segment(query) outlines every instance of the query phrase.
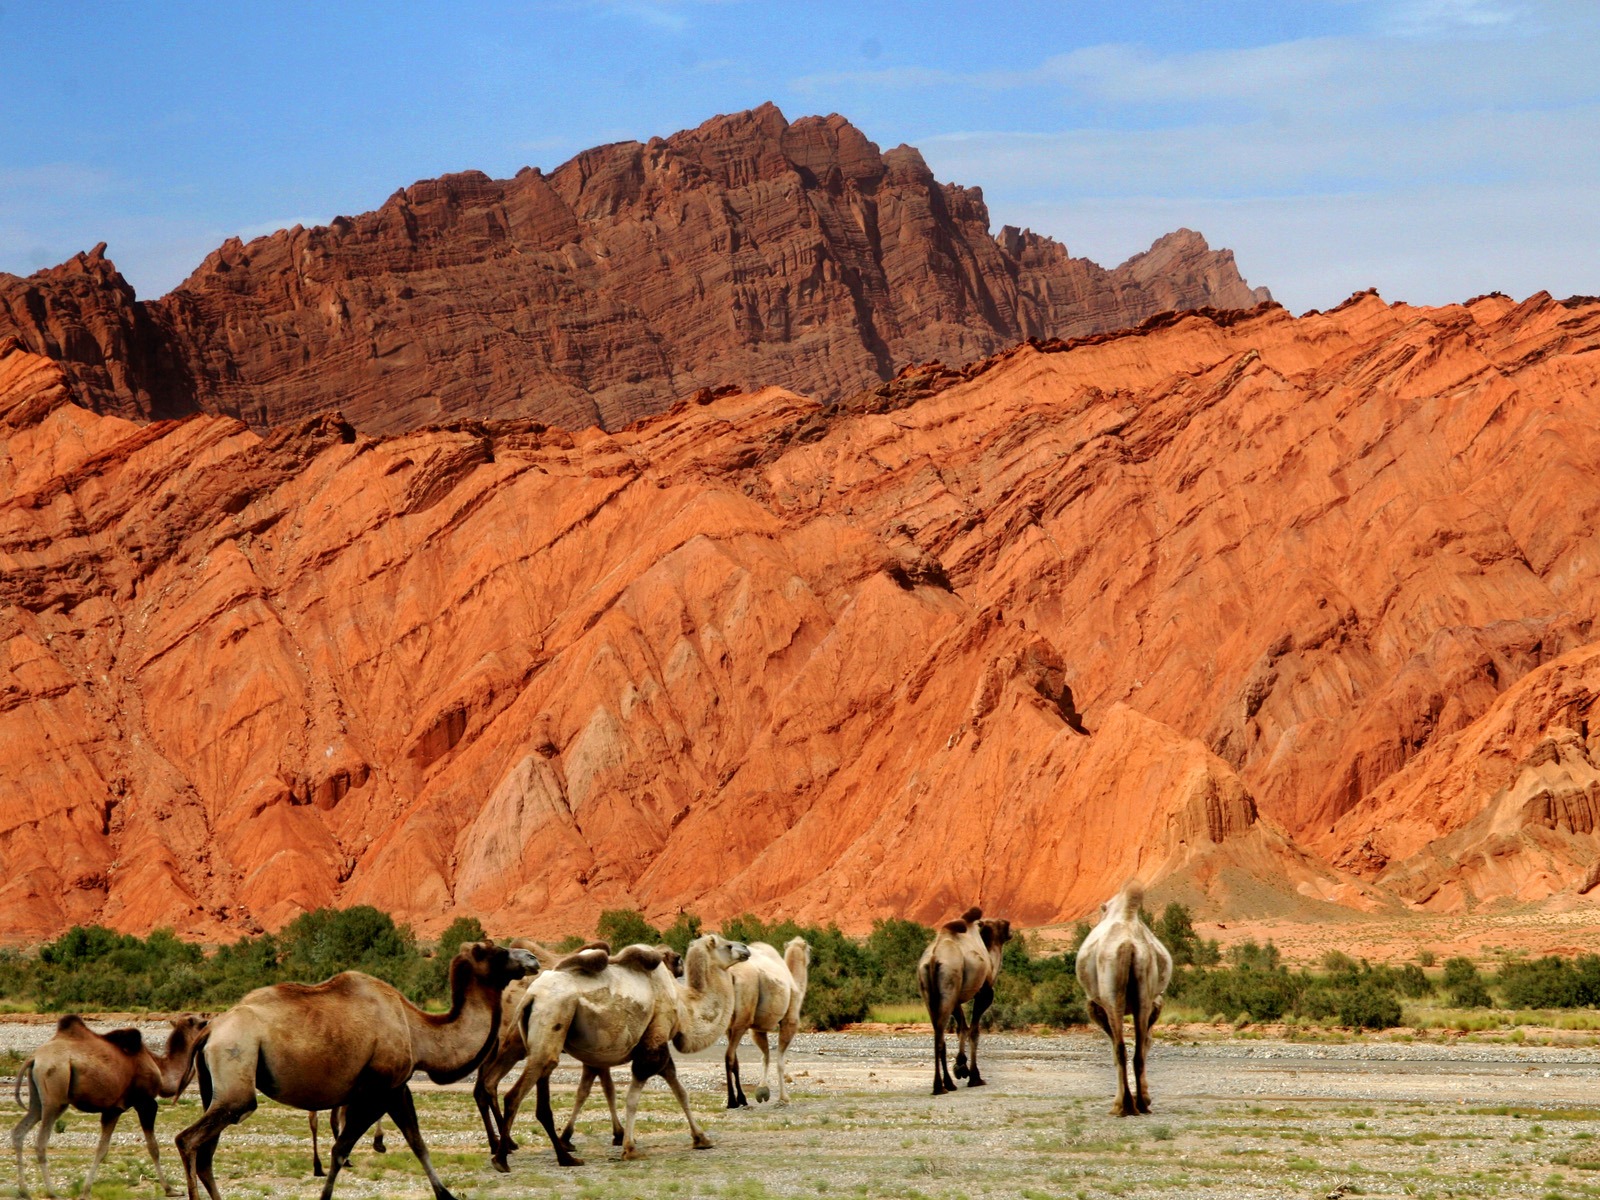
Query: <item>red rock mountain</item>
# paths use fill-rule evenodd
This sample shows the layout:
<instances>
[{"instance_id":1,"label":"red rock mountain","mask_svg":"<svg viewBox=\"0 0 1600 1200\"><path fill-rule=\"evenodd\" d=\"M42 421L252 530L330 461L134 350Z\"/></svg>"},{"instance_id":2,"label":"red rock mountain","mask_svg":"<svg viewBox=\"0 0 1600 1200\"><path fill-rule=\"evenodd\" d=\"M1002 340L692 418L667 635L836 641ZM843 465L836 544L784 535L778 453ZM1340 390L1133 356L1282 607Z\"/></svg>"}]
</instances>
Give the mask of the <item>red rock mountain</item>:
<instances>
[{"instance_id":1,"label":"red rock mountain","mask_svg":"<svg viewBox=\"0 0 1600 1200\"><path fill-rule=\"evenodd\" d=\"M1029 924L1081 916L1136 871L1166 895L1237 913L1327 912L1326 905L1462 907L1501 896L1592 904L1600 748L1590 722L1600 683L1593 643L1600 573L1600 304L1495 298L1424 310L1364 297L1297 319L1276 308L1163 317L1125 334L1022 346L959 370L927 366L832 406L779 389L698 398L622 430L570 433L510 420L371 437L328 414L264 434L220 415L142 424L76 407L69 376L13 339L0 347L0 931L37 938L81 919L207 935L280 923L314 904L372 902L429 930L465 911L502 930L587 931L601 907L800 915L858 929L881 914L933 919L974 900Z\"/></svg>"},{"instance_id":2,"label":"red rock mountain","mask_svg":"<svg viewBox=\"0 0 1600 1200\"><path fill-rule=\"evenodd\" d=\"M141 419L203 411L237 416L260 430L337 408L362 432L394 432L462 419L527 418L569 428L621 427L707 385L782 386L828 403L854 393L917 361L969 362L1031 337L1068 337L1130 326L1160 311L1208 306L1246 308L1270 297L1244 285L1229 251L1211 251L1199 234L1180 229L1113 271L1073 256L1057 241L1008 227L992 237L981 190L937 182L913 147L883 152L840 116L789 121L771 104L662 139L614 144L584 152L547 175L528 168L506 181L470 172L412 185L369 214L220 247L174 293L141 303L99 248L25 280L0 274L0 332L63 364L75 399L93 410Z\"/></svg>"}]
</instances>

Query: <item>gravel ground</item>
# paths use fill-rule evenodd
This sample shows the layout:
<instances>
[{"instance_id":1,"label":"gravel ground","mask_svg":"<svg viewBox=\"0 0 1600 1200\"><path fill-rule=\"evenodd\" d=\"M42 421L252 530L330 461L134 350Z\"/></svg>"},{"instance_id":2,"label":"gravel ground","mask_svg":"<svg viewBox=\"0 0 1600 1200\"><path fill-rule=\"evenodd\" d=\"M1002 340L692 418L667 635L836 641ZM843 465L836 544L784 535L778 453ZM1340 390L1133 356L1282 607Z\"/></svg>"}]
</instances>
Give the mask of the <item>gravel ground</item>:
<instances>
[{"instance_id":1,"label":"gravel ground","mask_svg":"<svg viewBox=\"0 0 1600 1200\"><path fill-rule=\"evenodd\" d=\"M1119 1121L1108 1114L1113 1082L1108 1045L1101 1035L987 1035L982 1043L988 1087L933 1099L928 1035L923 1032L801 1035L789 1059L793 1104L725 1112L720 1047L679 1061L696 1111L718 1146L706 1154L691 1152L682 1117L659 1082L648 1087L638 1126L644 1160L623 1164L611 1146L603 1104L597 1095L579 1126L579 1149L590 1165L560 1171L530 1113L517 1126L523 1145L508 1177L489 1170L465 1084L442 1089L418 1083L422 1125L442 1175L459 1196L666 1197L691 1196L1078 1197L1119 1196L1318 1197L1336 1195L1533 1197L1600 1196L1600 1106L1600 1053L1594 1048L1363 1041L1350 1044L1163 1038L1151 1054L1153 1115ZM216 1160L226 1196L314 1196L303 1114L265 1103L252 1118L224 1135ZM430 1196L411 1158L391 1133L391 1152L379 1157L362 1148L339 1183L339 1196ZM114 1145L95 1192L104 1197L155 1195L154 1180L131 1120ZM77 1183L94 1139L95 1119L78 1115L51 1144L60 1183ZM0 1049L28 1050L50 1033L49 1025L0 1024ZM163 1143L199 1113L192 1093L159 1127ZM557 1109L564 1113L577 1072L565 1066L557 1076ZM759 1080L759 1057L747 1043L742 1060L747 1094Z\"/></svg>"}]
</instances>

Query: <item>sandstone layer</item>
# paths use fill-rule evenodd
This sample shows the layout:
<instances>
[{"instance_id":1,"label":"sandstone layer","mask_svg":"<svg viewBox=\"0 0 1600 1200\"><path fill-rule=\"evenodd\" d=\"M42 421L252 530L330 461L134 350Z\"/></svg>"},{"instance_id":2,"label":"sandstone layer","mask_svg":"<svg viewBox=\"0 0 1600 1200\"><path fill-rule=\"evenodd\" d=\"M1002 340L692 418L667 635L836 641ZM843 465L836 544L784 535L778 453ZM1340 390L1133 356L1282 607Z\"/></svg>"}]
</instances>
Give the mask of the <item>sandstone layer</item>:
<instances>
[{"instance_id":1,"label":"sandstone layer","mask_svg":"<svg viewBox=\"0 0 1600 1200\"><path fill-rule=\"evenodd\" d=\"M146 419L204 411L236 416L261 430L337 408L362 432L394 432L461 419L525 418L570 428L623 426L707 385L782 386L829 403L890 377L901 365L934 358L963 364L1031 337L1067 337L1126 327L1167 309L1249 307L1270 297L1241 280L1230 251L1211 251L1200 235L1181 229L1113 271L1072 255L1058 241L1009 227L992 237L981 190L937 182L915 148L880 149L840 116L789 121L770 104L667 137L586 150L548 175L530 168L505 181L468 171L399 190L374 212L220 247L174 293L141 303L100 248L26 279L0 275L0 332L61 363L78 402L99 412Z\"/></svg>"},{"instance_id":2,"label":"sandstone layer","mask_svg":"<svg viewBox=\"0 0 1600 1200\"><path fill-rule=\"evenodd\" d=\"M373 902L429 930L465 911L500 929L587 930L601 907L790 914L859 928L881 915L934 919L974 901L1031 925L1085 915L1132 873L1215 910L1277 912L1328 904L1448 906L1527 892L1523 868L1435 888L1389 872L1388 862L1466 861L1510 821L1541 827L1538 889L1577 905L1593 861L1586 701L1600 574L1600 305L1488 299L1420 310L1367 296L1298 320L1276 308L1163 317L1125 334L1026 345L960 370L929 366L830 406L780 389L699 396L627 429L573 434L526 422L466 423L374 439L332 414L263 434L224 416L142 424L78 408L60 366L9 342L0 357L0 930L39 937L74 919L202 933L279 924L314 904ZM1346 854L1381 827L1383 864Z\"/></svg>"}]
</instances>

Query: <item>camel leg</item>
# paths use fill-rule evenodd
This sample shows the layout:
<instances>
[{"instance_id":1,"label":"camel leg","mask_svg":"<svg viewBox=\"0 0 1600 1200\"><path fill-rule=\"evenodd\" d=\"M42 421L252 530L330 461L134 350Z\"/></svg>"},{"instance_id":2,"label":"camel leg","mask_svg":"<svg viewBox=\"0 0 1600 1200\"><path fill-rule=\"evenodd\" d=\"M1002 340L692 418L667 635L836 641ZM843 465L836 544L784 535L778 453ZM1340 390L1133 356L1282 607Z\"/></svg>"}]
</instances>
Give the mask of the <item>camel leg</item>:
<instances>
[{"instance_id":1,"label":"camel leg","mask_svg":"<svg viewBox=\"0 0 1600 1200\"><path fill-rule=\"evenodd\" d=\"M558 1165L565 1166L583 1165L584 1160L574 1155L560 1140L555 1129L550 1097L549 1067L538 1071L536 1094L536 1118L547 1133L555 1153ZM525 1071L524 1078L535 1069L531 1061Z\"/></svg>"},{"instance_id":2,"label":"camel leg","mask_svg":"<svg viewBox=\"0 0 1600 1200\"><path fill-rule=\"evenodd\" d=\"M1146 1076L1146 1061L1151 1031L1159 1016L1162 1004L1159 998L1142 1019L1136 1017L1134 1067L1137 1111L1147 1115L1150 1111L1150 1099Z\"/></svg>"},{"instance_id":3,"label":"camel leg","mask_svg":"<svg viewBox=\"0 0 1600 1200\"><path fill-rule=\"evenodd\" d=\"M994 994L992 984L986 984L974 997L968 1037L970 1048L970 1062L968 1080L968 1088L982 1086L986 1083L979 1074L978 1053L981 1019L993 1002Z\"/></svg>"},{"instance_id":4,"label":"camel leg","mask_svg":"<svg viewBox=\"0 0 1600 1200\"><path fill-rule=\"evenodd\" d=\"M155 1125L157 1114L157 1104L153 1097L134 1107L139 1120L148 1151L157 1174L158 1180L164 1195L174 1195L175 1191L169 1182L160 1158L158 1142L155 1136Z\"/></svg>"},{"instance_id":5,"label":"camel leg","mask_svg":"<svg viewBox=\"0 0 1600 1200\"><path fill-rule=\"evenodd\" d=\"M433 1189L436 1200L454 1200L453 1196L443 1184L431 1162L430 1156L419 1129L412 1093L408 1084L402 1084L388 1094L386 1109L408 1146L419 1161ZM327 1190L331 1194L331 1179Z\"/></svg>"},{"instance_id":6,"label":"camel leg","mask_svg":"<svg viewBox=\"0 0 1600 1200\"><path fill-rule=\"evenodd\" d=\"M512 1135L513 1124L529 1089L534 1085L540 1072L535 1070L531 1060L504 1098L500 1131L500 1151L501 1157L518 1148L519 1144ZM542 1070L546 1073L554 1069L556 1063L552 1062Z\"/></svg>"},{"instance_id":7,"label":"camel leg","mask_svg":"<svg viewBox=\"0 0 1600 1200\"><path fill-rule=\"evenodd\" d=\"M786 1054L798 1027L798 1019L786 1017L780 1024L778 1032L777 1065L777 1075L779 1092L778 1105L787 1105L789 1099L786 1084Z\"/></svg>"},{"instance_id":8,"label":"camel leg","mask_svg":"<svg viewBox=\"0 0 1600 1200\"><path fill-rule=\"evenodd\" d=\"M1112 1109L1112 1114L1119 1117L1133 1115L1137 1111L1128 1086L1127 1075L1127 1051L1122 1014L1114 1009L1104 1009L1113 1045L1114 1062L1117 1078L1117 1098Z\"/></svg>"},{"instance_id":9,"label":"camel leg","mask_svg":"<svg viewBox=\"0 0 1600 1200\"><path fill-rule=\"evenodd\" d=\"M35 1158L41 1177L44 1195L52 1198L55 1194L49 1175L47 1157L47 1145L55 1125L67 1108L65 1101L58 1103L50 1103L43 1106L42 1114L35 1138Z\"/></svg>"},{"instance_id":10,"label":"camel leg","mask_svg":"<svg viewBox=\"0 0 1600 1200\"><path fill-rule=\"evenodd\" d=\"M624 1127L624 1139L621 1157L625 1160L631 1160L639 1157L635 1148L634 1129L639 1096L645 1081L635 1075L630 1084L625 1104Z\"/></svg>"},{"instance_id":11,"label":"camel leg","mask_svg":"<svg viewBox=\"0 0 1600 1200\"><path fill-rule=\"evenodd\" d=\"M942 1014L933 1023L934 1053L934 1080L933 1095L939 1095L954 1091L956 1086L950 1075L947 1055L946 1030L949 1018L948 1014Z\"/></svg>"},{"instance_id":12,"label":"camel leg","mask_svg":"<svg viewBox=\"0 0 1600 1200\"><path fill-rule=\"evenodd\" d=\"M967 1022L961 1004L957 1003L954 1008L953 1019L956 1030L958 1045L954 1074L957 1079L965 1078L969 1075L968 1056L968 1047L969 1035Z\"/></svg>"},{"instance_id":13,"label":"camel leg","mask_svg":"<svg viewBox=\"0 0 1600 1200\"><path fill-rule=\"evenodd\" d=\"M372 1148L373 1152L379 1154L387 1153L385 1144L381 1117L374 1125Z\"/></svg>"},{"instance_id":14,"label":"camel leg","mask_svg":"<svg viewBox=\"0 0 1600 1200\"><path fill-rule=\"evenodd\" d=\"M737 1051L745 1032L743 1028L729 1027L725 1057L726 1108L731 1110L748 1104L743 1092Z\"/></svg>"},{"instance_id":15,"label":"camel leg","mask_svg":"<svg viewBox=\"0 0 1600 1200\"><path fill-rule=\"evenodd\" d=\"M23 1146L29 1131L41 1120L42 1112L41 1101L37 1086L33 1082L30 1063L23 1068L27 1073L29 1088L29 1100L27 1110L12 1131L12 1138L17 1167L19 1196L26 1198L29 1194L25 1178Z\"/></svg>"},{"instance_id":16,"label":"camel leg","mask_svg":"<svg viewBox=\"0 0 1600 1200\"><path fill-rule=\"evenodd\" d=\"M623 1144L624 1138L624 1130L618 1114L614 1084L608 1067L599 1071L599 1078L603 1093L607 1101L612 1127L612 1144L619 1146Z\"/></svg>"},{"instance_id":17,"label":"camel leg","mask_svg":"<svg viewBox=\"0 0 1600 1200\"><path fill-rule=\"evenodd\" d=\"M598 1073L585 1064L581 1072L580 1080L575 1094L573 1107L567 1122L559 1136L561 1140L570 1151L573 1145L572 1140L577 1119L587 1101Z\"/></svg>"},{"instance_id":18,"label":"camel leg","mask_svg":"<svg viewBox=\"0 0 1600 1200\"><path fill-rule=\"evenodd\" d=\"M95 1176L108 1151L117 1124L120 1119L121 1111L101 1113L101 1131L95 1153L86 1175L81 1194L86 1200L90 1196Z\"/></svg>"},{"instance_id":19,"label":"camel leg","mask_svg":"<svg viewBox=\"0 0 1600 1200\"><path fill-rule=\"evenodd\" d=\"M762 1030L753 1029L751 1033L753 1041L761 1051L763 1062L762 1080L761 1084L756 1090L756 1098L758 1103L765 1103L770 1099L771 1093L768 1083L770 1064L770 1045L767 1032Z\"/></svg>"},{"instance_id":20,"label":"camel leg","mask_svg":"<svg viewBox=\"0 0 1600 1200\"><path fill-rule=\"evenodd\" d=\"M222 1200L214 1179L213 1162L217 1142L224 1129L248 1117L257 1108L253 1066L244 1079L219 1078L211 1071L209 1060L201 1059L202 1094L213 1088L206 1110L197 1121L179 1133L175 1140L185 1171L188 1200L197 1200L196 1180L203 1185L212 1200ZM335 1155L334 1170L338 1166Z\"/></svg>"},{"instance_id":21,"label":"camel leg","mask_svg":"<svg viewBox=\"0 0 1600 1200\"><path fill-rule=\"evenodd\" d=\"M498 1087L514 1063L507 1062L503 1056L498 1055L481 1065L474 1082L473 1095L484 1128L492 1159L502 1158L517 1147L514 1142L501 1142L508 1122L499 1102Z\"/></svg>"},{"instance_id":22,"label":"camel leg","mask_svg":"<svg viewBox=\"0 0 1600 1200\"><path fill-rule=\"evenodd\" d=\"M659 1071L681 1106L690 1127L693 1147L697 1149L710 1149L714 1144L697 1123L691 1109L687 1092L677 1077L675 1063L669 1052Z\"/></svg>"},{"instance_id":23,"label":"camel leg","mask_svg":"<svg viewBox=\"0 0 1600 1200\"><path fill-rule=\"evenodd\" d=\"M339 1130L330 1152L330 1161L321 1193L321 1200L330 1200L338 1174L349 1164L354 1145L380 1116L390 1099L388 1095L362 1094L343 1105L339 1120ZM425 1161L424 1166L429 1172L430 1182L434 1179L429 1165ZM330 1124L334 1121L330 1113Z\"/></svg>"},{"instance_id":24,"label":"camel leg","mask_svg":"<svg viewBox=\"0 0 1600 1200\"><path fill-rule=\"evenodd\" d=\"M318 1129L319 1123L317 1110L309 1111L309 1125L313 1154L313 1176L319 1178L324 1176L323 1166L320 1157L318 1145Z\"/></svg>"}]
</instances>

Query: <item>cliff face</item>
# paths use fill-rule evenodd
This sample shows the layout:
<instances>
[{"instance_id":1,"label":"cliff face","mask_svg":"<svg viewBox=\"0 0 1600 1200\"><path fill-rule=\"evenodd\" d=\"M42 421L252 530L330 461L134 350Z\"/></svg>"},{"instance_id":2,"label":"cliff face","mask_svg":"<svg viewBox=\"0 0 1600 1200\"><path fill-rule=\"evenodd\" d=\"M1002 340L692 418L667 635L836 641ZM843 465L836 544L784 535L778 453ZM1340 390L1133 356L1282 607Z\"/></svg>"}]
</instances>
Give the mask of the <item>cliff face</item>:
<instances>
[{"instance_id":1,"label":"cliff face","mask_svg":"<svg viewBox=\"0 0 1600 1200\"><path fill-rule=\"evenodd\" d=\"M219 248L171 295L140 303L100 249L25 280L0 275L0 333L62 363L76 399L96 411L140 417L202 411L236 416L261 430L336 408L363 432L394 432L461 419L528 418L568 428L620 427L706 385L781 386L829 402L860 390L919 360L970 361L1030 337L1072 336L1133 325L1166 308L1249 307L1269 297L1241 281L1229 251L1212 252L1198 235L1183 229L1113 271L1070 256L1059 243L1011 228L992 238L981 191L938 182L912 147L883 152L840 116L788 120L771 104L665 138L596 147L546 175L528 168L506 181L471 172L416 184L393 195L378 211Z\"/></svg>"},{"instance_id":2,"label":"cliff face","mask_svg":"<svg viewBox=\"0 0 1600 1200\"><path fill-rule=\"evenodd\" d=\"M223 416L141 424L76 408L59 365L0 341L0 931L38 937L73 919L201 933L277 924L314 904L372 902L432 930L460 911L532 933L588 929L601 907L800 915L859 928L882 914L932 919L975 901L1029 923L1082 916L1136 871L1168 893L1241 913L1559 893L1579 905L1595 855L1590 643L1600 594L1600 307L1490 298L1430 311L1363 298L1299 320L1276 309L1163 318L1128 334L1021 347L961 370L927 367L829 408L781 389L698 398L615 434L501 421L370 438L331 416L262 434Z\"/></svg>"}]
</instances>

